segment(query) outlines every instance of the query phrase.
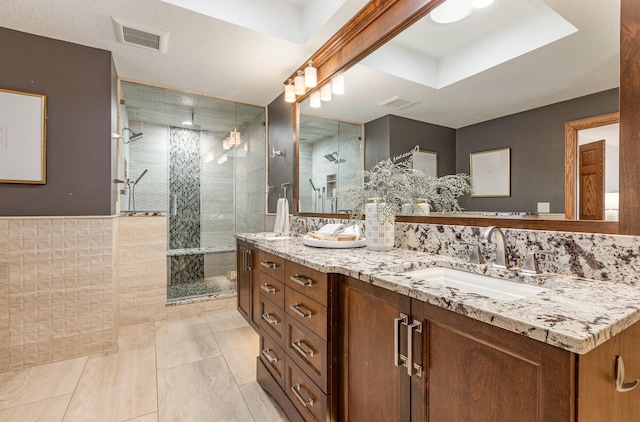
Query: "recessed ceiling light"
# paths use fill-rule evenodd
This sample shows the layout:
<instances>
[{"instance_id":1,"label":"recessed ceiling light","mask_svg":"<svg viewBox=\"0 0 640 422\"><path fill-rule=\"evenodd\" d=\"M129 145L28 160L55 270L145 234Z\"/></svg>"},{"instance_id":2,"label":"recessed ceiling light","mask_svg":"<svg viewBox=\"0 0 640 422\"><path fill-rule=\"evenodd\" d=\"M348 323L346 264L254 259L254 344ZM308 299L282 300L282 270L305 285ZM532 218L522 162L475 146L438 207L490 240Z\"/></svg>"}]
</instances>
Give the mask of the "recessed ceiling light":
<instances>
[{"instance_id":1,"label":"recessed ceiling light","mask_svg":"<svg viewBox=\"0 0 640 422\"><path fill-rule=\"evenodd\" d=\"M471 14L473 10L470 0L448 0L435 8L430 14L432 20L437 23L444 24L453 23L463 19Z\"/></svg>"}]
</instances>

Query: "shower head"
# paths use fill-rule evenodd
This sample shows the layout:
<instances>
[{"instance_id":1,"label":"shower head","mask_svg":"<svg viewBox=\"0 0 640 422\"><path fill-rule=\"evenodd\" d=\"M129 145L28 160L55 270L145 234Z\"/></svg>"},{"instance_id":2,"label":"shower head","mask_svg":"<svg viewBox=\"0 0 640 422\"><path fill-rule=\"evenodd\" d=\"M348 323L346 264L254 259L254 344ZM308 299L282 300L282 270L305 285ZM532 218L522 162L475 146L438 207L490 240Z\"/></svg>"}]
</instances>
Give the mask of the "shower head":
<instances>
[{"instance_id":1,"label":"shower head","mask_svg":"<svg viewBox=\"0 0 640 422\"><path fill-rule=\"evenodd\" d=\"M327 154L324 156L327 160L332 162L336 161L338 154L337 152L334 152L330 154Z\"/></svg>"},{"instance_id":2,"label":"shower head","mask_svg":"<svg viewBox=\"0 0 640 422\"><path fill-rule=\"evenodd\" d=\"M128 143L141 139L143 136L143 132L137 133L126 127L125 128L124 126L123 131L126 130L130 132L130 135L128 141L124 141L124 143Z\"/></svg>"},{"instance_id":3,"label":"shower head","mask_svg":"<svg viewBox=\"0 0 640 422\"><path fill-rule=\"evenodd\" d=\"M145 169L135 181L134 184L137 184L143 177L148 171L148 169Z\"/></svg>"}]
</instances>

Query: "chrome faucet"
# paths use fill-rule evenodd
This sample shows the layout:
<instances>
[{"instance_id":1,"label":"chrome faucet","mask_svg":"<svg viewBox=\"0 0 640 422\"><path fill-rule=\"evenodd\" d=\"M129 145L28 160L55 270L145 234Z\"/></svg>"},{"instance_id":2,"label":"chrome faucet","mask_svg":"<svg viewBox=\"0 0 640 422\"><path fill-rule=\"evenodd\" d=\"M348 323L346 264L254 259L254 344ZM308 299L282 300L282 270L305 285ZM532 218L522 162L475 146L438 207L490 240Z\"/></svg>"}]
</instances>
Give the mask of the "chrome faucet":
<instances>
[{"instance_id":1,"label":"chrome faucet","mask_svg":"<svg viewBox=\"0 0 640 422\"><path fill-rule=\"evenodd\" d=\"M488 226L481 232L480 239L481 243L486 244L492 241L496 244L496 258L493 267L504 269L509 269L507 250L506 249L506 243L503 231L498 226Z\"/></svg>"}]
</instances>

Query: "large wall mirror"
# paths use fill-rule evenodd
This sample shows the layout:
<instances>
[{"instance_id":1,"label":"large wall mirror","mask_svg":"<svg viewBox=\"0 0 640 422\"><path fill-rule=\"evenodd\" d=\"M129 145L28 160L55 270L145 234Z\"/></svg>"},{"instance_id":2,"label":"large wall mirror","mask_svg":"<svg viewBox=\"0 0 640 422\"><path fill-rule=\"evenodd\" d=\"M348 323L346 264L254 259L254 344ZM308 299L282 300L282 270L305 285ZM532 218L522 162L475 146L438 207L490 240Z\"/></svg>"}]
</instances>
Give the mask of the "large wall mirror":
<instances>
[{"instance_id":1,"label":"large wall mirror","mask_svg":"<svg viewBox=\"0 0 640 422\"><path fill-rule=\"evenodd\" d=\"M354 123L325 118L303 113L300 117L300 134L298 155L299 165L299 202L300 212L315 213L344 213L345 210L337 194L339 189L348 184L353 184L357 172L363 168L363 124Z\"/></svg>"},{"instance_id":2,"label":"large wall mirror","mask_svg":"<svg viewBox=\"0 0 640 422\"><path fill-rule=\"evenodd\" d=\"M473 11L461 21L447 24L437 22L426 10L431 8L426 0L420 10L407 14L413 23L401 32L370 53L363 52L356 63L347 64L346 69L327 69L331 75L343 71L346 93L312 110L306 100L298 104L301 135L303 115L314 114L327 119L362 122L365 128L365 166L369 167L379 160L405 152L418 144L422 150L437 152L439 176L459 172L470 173L470 154L506 148L510 148L510 195L497 197L462 197L461 204L470 216L536 219L540 228L553 227L554 222L580 219L580 213L569 219L565 209L565 123L619 112L620 59L620 0L586 0L577 4L559 0L495 0L491 6ZM607 139L602 160L608 166L602 173L603 195L594 206L603 210L601 220L616 221L618 212L605 212L605 187L609 198L618 194L617 173L617 125L606 132ZM580 143L601 141L604 131L582 135ZM579 201L580 174L577 161L574 169L575 201ZM587 231L615 232L616 226L602 223L600 228L589 230L588 225L579 223ZM300 165L299 183L302 191L304 166ZM302 206L300 213L317 211Z\"/></svg>"}]
</instances>

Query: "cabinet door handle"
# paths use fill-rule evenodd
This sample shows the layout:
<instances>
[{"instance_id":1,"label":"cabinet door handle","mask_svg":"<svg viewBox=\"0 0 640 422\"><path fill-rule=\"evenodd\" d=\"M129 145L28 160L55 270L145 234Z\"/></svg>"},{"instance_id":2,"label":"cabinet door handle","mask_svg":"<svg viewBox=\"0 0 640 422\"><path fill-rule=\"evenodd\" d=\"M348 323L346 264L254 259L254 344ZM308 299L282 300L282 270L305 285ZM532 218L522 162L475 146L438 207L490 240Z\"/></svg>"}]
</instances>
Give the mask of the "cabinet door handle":
<instances>
[{"instance_id":1,"label":"cabinet door handle","mask_svg":"<svg viewBox=\"0 0 640 422\"><path fill-rule=\"evenodd\" d=\"M625 369L623 360L622 356L616 356L616 390L619 392L627 392L632 390L637 387L640 382L640 380L636 379L630 382L625 382Z\"/></svg>"},{"instance_id":2,"label":"cabinet door handle","mask_svg":"<svg viewBox=\"0 0 640 422\"><path fill-rule=\"evenodd\" d=\"M264 267L271 269L275 269L277 268L277 264L273 262L267 261L266 260L261 262L260 261L260 266L261 265Z\"/></svg>"},{"instance_id":3,"label":"cabinet door handle","mask_svg":"<svg viewBox=\"0 0 640 422\"><path fill-rule=\"evenodd\" d=\"M271 318L271 314L269 313L265 313L267 314L262 314L262 318L271 325L277 325L278 321L275 319Z\"/></svg>"},{"instance_id":4,"label":"cabinet door handle","mask_svg":"<svg viewBox=\"0 0 640 422\"><path fill-rule=\"evenodd\" d=\"M275 287L271 286L267 283L260 285L261 289L270 294L275 294L276 292L276 291Z\"/></svg>"},{"instance_id":5,"label":"cabinet door handle","mask_svg":"<svg viewBox=\"0 0 640 422\"><path fill-rule=\"evenodd\" d=\"M307 309L305 309L298 304L299 303L295 303L291 305L290 304L290 309L292 309L295 313L303 318L311 318L312 316L312 311Z\"/></svg>"},{"instance_id":6,"label":"cabinet door handle","mask_svg":"<svg viewBox=\"0 0 640 422\"><path fill-rule=\"evenodd\" d=\"M298 339L291 343L291 345L295 350L301 354L306 357L313 357L314 353L312 349L310 347L308 351L305 351L302 347L302 340Z\"/></svg>"},{"instance_id":7,"label":"cabinet door handle","mask_svg":"<svg viewBox=\"0 0 640 422\"><path fill-rule=\"evenodd\" d=\"M313 398L306 399L302 396L301 389L301 384L297 383L291 387L291 390L304 407L311 406L312 408L314 403Z\"/></svg>"},{"instance_id":8,"label":"cabinet door handle","mask_svg":"<svg viewBox=\"0 0 640 422\"><path fill-rule=\"evenodd\" d=\"M399 367L402 363L403 367L406 361L406 357L400 354L400 341L401 343L400 329L402 324L406 325L409 317L401 312L400 317L394 318L394 366Z\"/></svg>"},{"instance_id":9,"label":"cabinet door handle","mask_svg":"<svg viewBox=\"0 0 640 422\"><path fill-rule=\"evenodd\" d=\"M247 260L245 269L248 271L252 271L252 265L251 267L252 257L252 252L251 250L247 250L246 252Z\"/></svg>"},{"instance_id":10,"label":"cabinet door handle","mask_svg":"<svg viewBox=\"0 0 640 422\"><path fill-rule=\"evenodd\" d=\"M416 370L415 373L418 377L422 377L422 366L417 364L413 360L413 332L421 333L422 331L422 323L414 319L412 324L407 326L407 355L406 362L407 372L410 377L414 374L414 369Z\"/></svg>"},{"instance_id":11,"label":"cabinet door handle","mask_svg":"<svg viewBox=\"0 0 640 422\"><path fill-rule=\"evenodd\" d=\"M262 350L262 354L268 361L272 365L278 362L278 359L271 356L270 354L271 350L267 348Z\"/></svg>"},{"instance_id":12,"label":"cabinet door handle","mask_svg":"<svg viewBox=\"0 0 640 422\"><path fill-rule=\"evenodd\" d=\"M290 276L290 280L293 281L302 286L312 287L313 281L313 280L309 278L303 279L300 275L296 274Z\"/></svg>"}]
</instances>

